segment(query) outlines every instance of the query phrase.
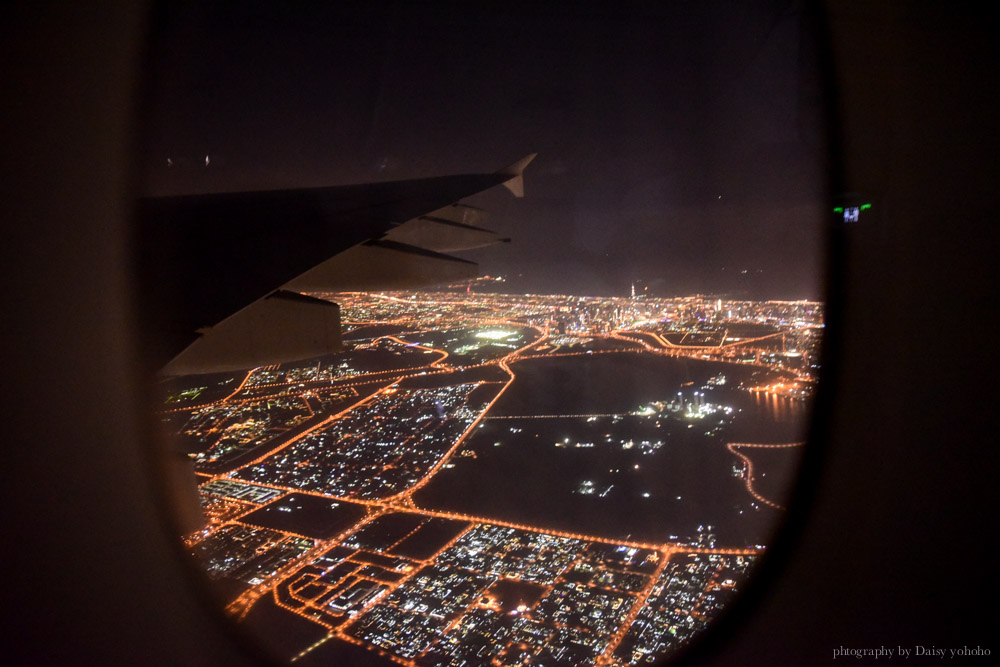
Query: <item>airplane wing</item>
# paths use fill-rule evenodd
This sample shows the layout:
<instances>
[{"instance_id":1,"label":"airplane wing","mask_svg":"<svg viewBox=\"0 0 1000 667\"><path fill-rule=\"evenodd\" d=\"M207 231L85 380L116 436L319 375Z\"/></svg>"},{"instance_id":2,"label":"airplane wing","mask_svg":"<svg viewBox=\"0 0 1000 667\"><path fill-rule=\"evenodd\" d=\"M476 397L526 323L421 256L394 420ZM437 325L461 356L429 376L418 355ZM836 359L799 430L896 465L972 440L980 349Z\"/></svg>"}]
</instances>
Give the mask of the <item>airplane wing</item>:
<instances>
[{"instance_id":1,"label":"airplane wing","mask_svg":"<svg viewBox=\"0 0 1000 667\"><path fill-rule=\"evenodd\" d=\"M144 363L166 375L229 371L317 356L340 349L339 309L335 304L308 296L302 292L389 289L465 279L478 275L477 264L446 254L508 240L481 226L486 212L458 201L501 184L518 197L523 196L523 170L536 155L531 154L496 172L335 187L146 198L138 201L137 306L144 330L162 332L161 340L147 344L143 351Z\"/></svg>"}]
</instances>

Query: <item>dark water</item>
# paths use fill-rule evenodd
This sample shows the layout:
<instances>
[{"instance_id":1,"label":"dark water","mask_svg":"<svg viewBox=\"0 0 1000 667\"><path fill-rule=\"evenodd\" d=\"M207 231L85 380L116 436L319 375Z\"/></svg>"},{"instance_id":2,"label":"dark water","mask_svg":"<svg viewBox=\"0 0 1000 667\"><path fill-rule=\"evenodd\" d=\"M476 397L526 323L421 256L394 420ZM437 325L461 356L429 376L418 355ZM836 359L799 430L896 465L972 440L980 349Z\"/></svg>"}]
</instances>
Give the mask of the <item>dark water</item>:
<instances>
[{"instance_id":1,"label":"dark water","mask_svg":"<svg viewBox=\"0 0 1000 667\"><path fill-rule=\"evenodd\" d=\"M679 389L687 393L703 386L711 378L725 375L726 384L705 390L707 399L743 410L734 421L729 433L732 438L749 442L787 442L800 440L804 434L808 416L808 404L788 398L750 392L737 388L741 381L752 386L760 383L751 377L758 369L748 366L678 357L662 357L645 354L624 353L600 355L527 360L515 364L511 367L517 376L515 383L494 407L490 415L522 415L620 413L633 411L651 401L672 399Z\"/></svg>"},{"instance_id":2,"label":"dark water","mask_svg":"<svg viewBox=\"0 0 1000 667\"><path fill-rule=\"evenodd\" d=\"M729 432L731 441L757 443L785 443L802 441L805 437L811 412L809 403L790 398L731 389L728 393L730 404L743 410L734 422Z\"/></svg>"},{"instance_id":3,"label":"dark water","mask_svg":"<svg viewBox=\"0 0 1000 667\"><path fill-rule=\"evenodd\" d=\"M711 362L631 354L527 360L513 365L517 378L490 413L512 419L486 419L466 443L476 457L453 457L454 468L440 470L437 477L414 497L420 506L603 536L660 542L695 537L700 526L711 524L720 546L764 543L784 513L754 501L733 469L743 463L724 447L727 442L780 443L800 440L806 424L807 406L787 399L768 398L738 389L740 380L750 381L751 368ZM531 418L538 415L626 415L653 401L670 401L678 391L690 392L704 391L705 401L731 406L735 412L723 427L718 419L684 420L665 415L653 416ZM769 465L767 490L782 489L791 479L795 465ZM727 384L711 388L706 382L722 373ZM783 453L770 451L768 460L779 463ZM797 448L787 453L794 460Z\"/></svg>"}]
</instances>

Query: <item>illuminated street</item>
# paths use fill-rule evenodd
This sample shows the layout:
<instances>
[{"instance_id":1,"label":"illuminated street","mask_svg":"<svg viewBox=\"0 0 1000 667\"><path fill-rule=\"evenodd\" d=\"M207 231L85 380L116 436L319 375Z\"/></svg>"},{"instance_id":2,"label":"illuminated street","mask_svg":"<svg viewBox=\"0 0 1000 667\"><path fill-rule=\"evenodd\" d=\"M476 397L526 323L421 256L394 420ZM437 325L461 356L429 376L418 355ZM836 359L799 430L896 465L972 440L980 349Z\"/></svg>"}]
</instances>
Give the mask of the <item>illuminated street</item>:
<instances>
[{"instance_id":1,"label":"illuminated street","mask_svg":"<svg viewBox=\"0 0 1000 667\"><path fill-rule=\"evenodd\" d=\"M637 664L669 654L704 627L738 591L784 505L759 489L754 457L764 450L801 451L801 437L766 445L734 442L741 425L775 422L791 435L802 427L800 404L812 394L823 318L821 305L809 302L745 302L704 299L589 298L442 292L322 295L341 305L347 350L337 355L231 375L168 379L160 423L173 441L186 450L198 474L205 528L184 537L235 618L248 619L263 599L326 634L305 646L279 636L263 638L288 659L337 655L338 646L355 645L384 660L410 665ZM795 458L767 463L780 493L791 483ZM635 364L656 371L620 391L605 389ZM586 368L586 380L565 379L555 394L539 381ZM675 476L697 460L701 477Z\"/></svg>"}]
</instances>

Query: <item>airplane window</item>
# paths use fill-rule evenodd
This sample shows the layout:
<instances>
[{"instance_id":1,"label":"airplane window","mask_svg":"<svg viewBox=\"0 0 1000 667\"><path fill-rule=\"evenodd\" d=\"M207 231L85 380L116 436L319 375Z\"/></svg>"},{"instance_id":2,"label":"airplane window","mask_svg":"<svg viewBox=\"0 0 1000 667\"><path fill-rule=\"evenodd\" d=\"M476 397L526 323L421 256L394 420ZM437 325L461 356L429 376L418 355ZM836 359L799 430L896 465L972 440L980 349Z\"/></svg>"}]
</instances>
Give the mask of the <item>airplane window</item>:
<instances>
[{"instance_id":1,"label":"airplane window","mask_svg":"<svg viewBox=\"0 0 1000 667\"><path fill-rule=\"evenodd\" d=\"M810 17L792 3L672 3L631 9L512 3L475 8L462 3L370 4L363 7L159 6L153 13L140 159L144 196L137 204L138 281L161 464L178 540L221 611L270 659L307 664L507 665L634 665L680 658L746 589L786 518L804 456L825 328L824 236L828 223L865 220L859 204L830 215L821 79Z\"/></svg>"}]
</instances>

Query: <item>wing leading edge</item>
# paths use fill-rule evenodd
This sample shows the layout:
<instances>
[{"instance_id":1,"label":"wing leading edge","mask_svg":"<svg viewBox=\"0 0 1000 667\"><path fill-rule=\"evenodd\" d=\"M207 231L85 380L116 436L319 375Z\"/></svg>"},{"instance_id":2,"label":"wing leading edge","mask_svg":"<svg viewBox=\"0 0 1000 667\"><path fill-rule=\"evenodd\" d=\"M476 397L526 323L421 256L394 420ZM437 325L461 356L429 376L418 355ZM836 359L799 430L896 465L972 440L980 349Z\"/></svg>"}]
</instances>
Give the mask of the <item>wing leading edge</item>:
<instances>
[{"instance_id":1,"label":"wing leading edge","mask_svg":"<svg viewBox=\"0 0 1000 667\"><path fill-rule=\"evenodd\" d=\"M523 170L536 155L532 154L492 174L472 174L351 186L145 199L139 202L140 312L147 331L163 332L159 345L145 350L146 360L164 376L230 371L318 356L341 350L339 310L335 304L305 296L301 292L389 289L465 279L478 275L477 264L446 254L510 240L481 226L486 212L458 201L501 184L518 197L523 197Z\"/></svg>"}]
</instances>

